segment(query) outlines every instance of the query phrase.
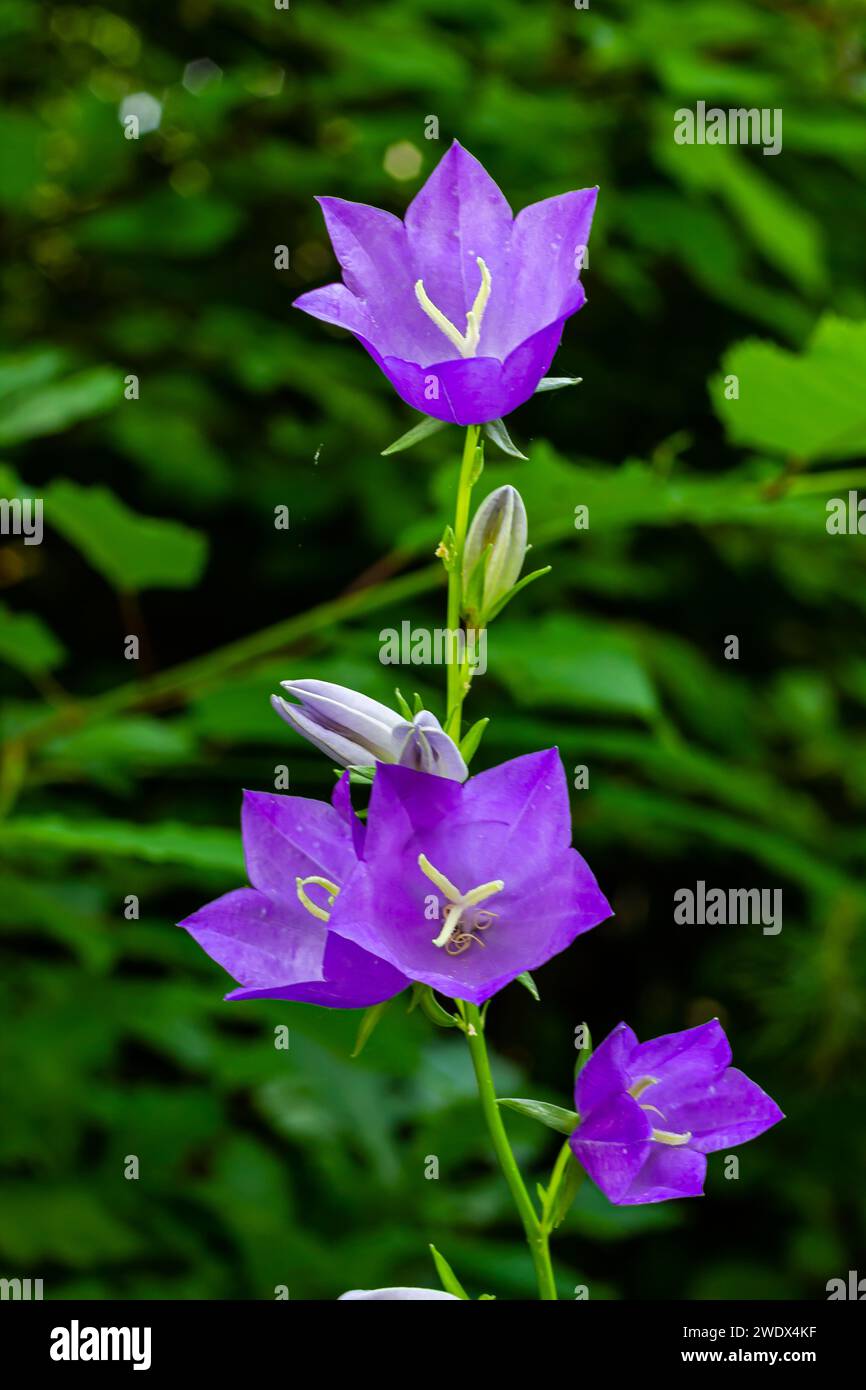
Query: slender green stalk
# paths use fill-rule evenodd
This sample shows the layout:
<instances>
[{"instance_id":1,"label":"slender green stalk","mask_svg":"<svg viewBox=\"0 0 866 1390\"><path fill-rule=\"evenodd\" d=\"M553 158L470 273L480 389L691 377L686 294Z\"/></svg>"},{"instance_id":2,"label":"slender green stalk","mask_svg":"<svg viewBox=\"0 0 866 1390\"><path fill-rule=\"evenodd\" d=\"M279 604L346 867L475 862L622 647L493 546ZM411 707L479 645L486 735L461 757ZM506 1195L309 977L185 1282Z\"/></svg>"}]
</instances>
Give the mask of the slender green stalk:
<instances>
[{"instance_id":1,"label":"slender green stalk","mask_svg":"<svg viewBox=\"0 0 866 1390\"><path fill-rule=\"evenodd\" d=\"M453 538L448 559L447 627L450 634L459 632L462 604L462 562L468 526L470 503L477 446L480 432L480 426L468 426L466 434L457 489ZM463 703L466 689L466 681L462 662L451 660L447 667L447 706L446 731L459 743ZM453 657L457 654L452 651L448 654Z\"/></svg>"},{"instance_id":2,"label":"slender green stalk","mask_svg":"<svg viewBox=\"0 0 866 1390\"><path fill-rule=\"evenodd\" d=\"M479 1009L475 1005L463 1002L465 1030L476 1078L483 1114L500 1166L513 1198L521 1220L534 1264L540 1298L545 1301L556 1301L557 1295L549 1249L547 1227L541 1223L527 1191L509 1142L497 1100L484 1035L484 1027Z\"/></svg>"}]
</instances>

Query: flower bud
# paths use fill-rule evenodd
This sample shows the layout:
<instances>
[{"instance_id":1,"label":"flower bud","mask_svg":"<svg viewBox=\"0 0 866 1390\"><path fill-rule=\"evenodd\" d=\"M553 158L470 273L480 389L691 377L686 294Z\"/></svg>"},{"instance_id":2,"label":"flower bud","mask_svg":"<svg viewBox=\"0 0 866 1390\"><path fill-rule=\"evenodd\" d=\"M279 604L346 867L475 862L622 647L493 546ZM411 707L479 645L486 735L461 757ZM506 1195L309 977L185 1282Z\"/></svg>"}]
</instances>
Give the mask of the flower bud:
<instances>
[{"instance_id":1,"label":"flower bud","mask_svg":"<svg viewBox=\"0 0 866 1390\"><path fill-rule=\"evenodd\" d=\"M527 548L527 518L524 503L518 491L512 485L504 485L493 492L481 503L472 521L464 548L462 574L465 615L472 625L484 626L493 610L508 594L518 580Z\"/></svg>"},{"instance_id":2,"label":"flower bud","mask_svg":"<svg viewBox=\"0 0 866 1390\"><path fill-rule=\"evenodd\" d=\"M468 776L468 770L457 746L443 730L433 713L422 710L410 720L380 703L346 687L325 681L312 679L281 682L282 688L301 702L294 704L279 696L272 696L271 703L276 712L299 733L325 754L343 766L363 767L375 762L397 763L436 775L462 781Z\"/></svg>"},{"instance_id":3,"label":"flower bud","mask_svg":"<svg viewBox=\"0 0 866 1390\"><path fill-rule=\"evenodd\" d=\"M457 1296L444 1291L411 1287L392 1287L373 1290L353 1290L340 1295L337 1301L351 1300L356 1301L458 1301Z\"/></svg>"}]
</instances>

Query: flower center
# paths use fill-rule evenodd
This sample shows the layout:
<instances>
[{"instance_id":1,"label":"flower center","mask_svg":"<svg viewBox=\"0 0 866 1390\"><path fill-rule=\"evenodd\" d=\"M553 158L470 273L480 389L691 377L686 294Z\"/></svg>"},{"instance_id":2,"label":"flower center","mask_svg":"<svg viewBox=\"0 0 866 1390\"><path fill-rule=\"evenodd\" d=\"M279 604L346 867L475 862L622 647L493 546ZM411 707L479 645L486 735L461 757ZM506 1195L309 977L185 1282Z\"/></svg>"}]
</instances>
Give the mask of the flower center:
<instances>
[{"instance_id":1,"label":"flower center","mask_svg":"<svg viewBox=\"0 0 866 1390\"><path fill-rule=\"evenodd\" d=\"M443 913L443 924L442 929L432 944L452 955L460 954L469 948L473 941L485 945L475 933L487 929L496 915L488 910L474 911L476 907L486 899L503 890L505 881L499 880L490 881L463 893L442 873L432 865L423 853L418 855L418 864L422 871L435 885L447 900Z\"/></svg>"},{"instance_id":2,"label":"flower center","mask_svg":"<svg viewBox=\"0 0 866 1390\"><path fill-rule=\"evenodd\" d=\"M417 300L423 311L465 358L473 356L478 347L483 316L491 292L491 275L482 257L475 257L481 274L481 283L472 307L466 314L466 330L463 334L428 297L422 279L417 280L414 287Z\"/></svg>"},{"instance_id":3,"label":"flower center","mask_svg":"<svg viewBox=\"0 0 866 1390\"><path fill-rule=\"evenodd\" d=\"M326 890L328 906L332 908L335 898L340 891L338 885L321 876L310 876L305 878L296 877L296 890L297 896L303 907L316 918L327 923L330 918L330 912L313 901L305 891L306 885L311 884L318 886Z\"/></svg>"},{"instance_id":4,"label":"flower center","mask_svg":"<svg viewBox=\"0 0 866 1390\"><path fill-rule=\"evenodd\" d=\"M651 1132L651 1138L656 1142L672 1146L680 1146L688 1143L692 1136L691 1132L678 1133L671 1131L653 1128ZM634 1082L627 1093L636 1099L649 1087L658 1083L659 1078L647 1076ZM654 1111L661 1119L665 1118L661 1110L650 1104L641 1104L641 1108L647 1111Z\"/></svg>"}]
</instances>

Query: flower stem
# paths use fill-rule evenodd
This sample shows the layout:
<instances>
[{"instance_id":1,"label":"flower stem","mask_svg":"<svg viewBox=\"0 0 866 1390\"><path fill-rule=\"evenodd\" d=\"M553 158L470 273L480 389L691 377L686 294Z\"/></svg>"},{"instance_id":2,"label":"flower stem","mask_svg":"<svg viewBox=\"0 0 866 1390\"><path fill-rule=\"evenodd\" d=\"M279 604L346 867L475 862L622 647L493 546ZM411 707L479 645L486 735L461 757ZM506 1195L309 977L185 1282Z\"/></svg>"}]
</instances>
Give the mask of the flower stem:
<instances>
[{"instance_id":1,"label":"flower stem","mask_svg":"<svg viewBox=\"0 0 866 1390\"><path fill-rule=\"evenodd\" d=\"M457 633L460 629L462 601L462 561L468 526L471 493L480 426L472 425L467 428L458 482L453 530L453 542L449 558L447 612L447 625L449 633ZM451 659L447 667L447 707L446 730L455 741L459 742L463 700L465 696L466 680L461 660ZM449 656L456 659L457 653L451 649Z\"/></svg>"},{"instance_id":2,"label":"flower stem","mask_svg":"<svg viewBox=\"0 0 866 1390\"><path fill-rule=\"evenodd\" d=\"M484 1034L484 1025L478 1007L465 1001L462 1005L467 1040L477 1082L482 1111L498 1160L521 1220L532 1257L541 1301L556 1301L557 1295L549 1249L549 1230L539 1219L528 1193L510 1145L496 1096Z\"/></svg>"}]
</instances>

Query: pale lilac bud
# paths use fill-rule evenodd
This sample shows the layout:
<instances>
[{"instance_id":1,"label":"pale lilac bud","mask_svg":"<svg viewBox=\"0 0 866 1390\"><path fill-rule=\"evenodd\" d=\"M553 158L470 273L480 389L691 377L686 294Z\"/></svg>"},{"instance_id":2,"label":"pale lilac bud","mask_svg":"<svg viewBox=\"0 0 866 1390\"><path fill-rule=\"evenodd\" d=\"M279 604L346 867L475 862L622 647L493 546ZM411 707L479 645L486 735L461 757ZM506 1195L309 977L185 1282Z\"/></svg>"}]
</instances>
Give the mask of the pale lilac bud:
<instances>
[{"instance_id":1,"label":"pale lilac bud","mask_svg":"<svg viewBox=\"0 0 866 1390\"><path fill-rule=\"evenodd\" d=\"M352 1290L340 1296L337 1301L351 1300L356 1301L436 1301L440 1300L461 1301L455 1295L442 1291L430 1289L398 1286L373 1290Z\"/></svg>"},{"instance_id":2,"label":"pale lilac bud","mask_svg":"<svg viewBox=\"0 0 866 1390\"><path fill-rule=\"evenodd\" d=\"M279 696L272 696L271 703L278 714L313 745L342 766L368 766L375 762L396 763L462 782L468 775L467 767L457 746L443 730L435 716L427 711L421 711L410 721L382 704L346 687L325 681L311 679L281 682L282 688L298 699L299 704L292 703Z\"/></svg>"}]
</instances>

